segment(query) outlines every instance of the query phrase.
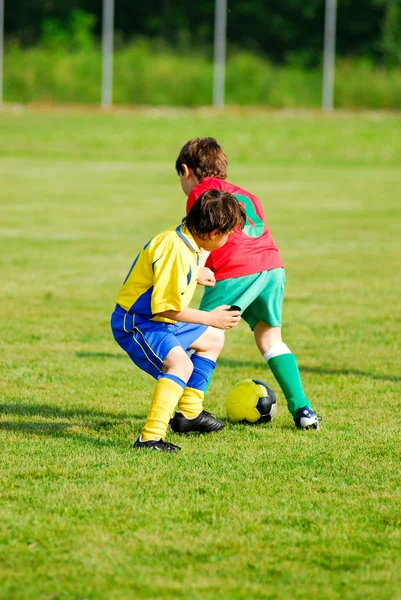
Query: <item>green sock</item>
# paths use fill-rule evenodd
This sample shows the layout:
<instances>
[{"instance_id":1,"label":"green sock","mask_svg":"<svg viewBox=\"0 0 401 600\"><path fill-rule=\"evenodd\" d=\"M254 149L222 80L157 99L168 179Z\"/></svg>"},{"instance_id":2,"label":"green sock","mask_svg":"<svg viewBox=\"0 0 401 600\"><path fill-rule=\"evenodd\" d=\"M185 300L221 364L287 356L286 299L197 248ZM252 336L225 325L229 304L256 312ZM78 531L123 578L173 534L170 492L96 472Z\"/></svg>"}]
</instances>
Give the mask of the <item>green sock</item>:
<instances>
[{"instance_id":1,"label":"green sock","mask_svg":"<svg viewBox=\"0 0 401 600\"><path fill-rule=\"evenodd\" d=\"M300 375L295 355L291 353L286 353L272 358L267 362L274 376L281 388L287 401L288 410L294 417L298 409L307 406L311 408L311 404L307 398L303 389Z\"/></svg>"}]
</instances>

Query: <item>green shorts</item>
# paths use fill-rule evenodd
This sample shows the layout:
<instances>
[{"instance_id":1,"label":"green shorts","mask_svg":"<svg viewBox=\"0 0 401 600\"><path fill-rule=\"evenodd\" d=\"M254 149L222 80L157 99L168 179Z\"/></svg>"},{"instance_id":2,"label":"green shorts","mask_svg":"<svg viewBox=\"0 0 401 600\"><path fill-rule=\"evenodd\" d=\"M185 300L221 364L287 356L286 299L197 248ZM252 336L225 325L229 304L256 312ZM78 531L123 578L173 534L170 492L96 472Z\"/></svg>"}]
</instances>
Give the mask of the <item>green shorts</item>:
<instances>
[{"instance_id":1,"label":"green shorts","mask_svg":"<svg viewBox=\"0 0 401 600\"><path fill-rule=\"evenodd\" d=\"M271 326L282 327L282 313L285 279L285 272L283 268L274 269L251 275L219 281L212 287L206 287L199 309L209 311L223 304L240 306L241 316L248 324L252 330L258 322L262 321Z\"/></svg>"}]
</instances>

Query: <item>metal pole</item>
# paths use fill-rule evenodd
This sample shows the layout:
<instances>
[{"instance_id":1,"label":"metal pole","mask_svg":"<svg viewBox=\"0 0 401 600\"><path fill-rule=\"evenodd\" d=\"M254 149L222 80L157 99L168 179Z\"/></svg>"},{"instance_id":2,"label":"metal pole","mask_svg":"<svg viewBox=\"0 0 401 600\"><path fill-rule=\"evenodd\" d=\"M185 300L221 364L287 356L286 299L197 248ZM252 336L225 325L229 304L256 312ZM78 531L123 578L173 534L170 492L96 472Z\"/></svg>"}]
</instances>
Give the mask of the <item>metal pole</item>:
<instances>
[{"instance_id":1,"label":"metal pole","mask_svg":"<svg viewBox=\"0 0 401 600\"><path fill-rule=\"evenodd\" d=\"M215 9L215 20L214 43L214 72L213 95L213 105L219 107L224 107L225 72L226 50L226 32L227 10L227 0L216 0Z\"/></svg>"},{"instance_id":2,"label":"metal pole","mask_svg":"<svg viewBox=\"0 0 401 600\"><path fill-rule=\"evenodd\" d=\"M113 76L113 40L114 18L114 0L103 0L102 40L102 78L101 103L103 107L111 106L112 102Z\"/></svg>"},{"instance_id":3,"label":"metal pole","mask_svg":"<svg viewBox=\"0 0 401 600\"><path fill-rule=\"evenodd\" d=\"M4 43L4 0L0 0L0 106L3 102L3 65Z\"/></svg>"},{"instance_id":4,"label":"metal pole","mask_svg":"<svg viewBox=\"0 0 401 600\"><path fill-rule=\"evenodd\" d=\"M323 76L323 85L322 106L323 110L333 110L334 82L335 60L336 26L337 0L326 0L325 11L324 51Z\"/></svg>"}]
</instances>

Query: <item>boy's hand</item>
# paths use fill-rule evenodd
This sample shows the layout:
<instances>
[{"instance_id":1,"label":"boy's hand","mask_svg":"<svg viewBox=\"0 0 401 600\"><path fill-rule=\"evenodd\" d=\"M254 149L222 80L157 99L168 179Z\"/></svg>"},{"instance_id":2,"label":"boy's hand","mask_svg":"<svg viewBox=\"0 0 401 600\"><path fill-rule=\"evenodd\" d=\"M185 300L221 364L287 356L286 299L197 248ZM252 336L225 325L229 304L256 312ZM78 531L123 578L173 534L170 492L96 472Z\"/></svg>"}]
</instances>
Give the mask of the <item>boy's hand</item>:
<instances>
[{"instance_id":1,"label":"boy's hand","mask_svg":"<svg viewBox=\"0 0 401 600\"><path fill-rule=\"evenodd\" d=\"M225 330L229 329L237 325L240 319L240 314L239 310L229 310L231 305L222 305L210 311L209 316L209 325Z\"/></svg>"},{"instance_id":2,"label":"boy's hand","mask_svg":"<svg viewBox=\"0 0 401 600\"><path fill-rule=\"evenodd\" d=\"M204 267L200 267L199 275L197 280L200 285L203 285L207 287L212 287L214 286L216 282L214 274L212 270L208 268L203 266Z\"/></svg>"}]
</instances>

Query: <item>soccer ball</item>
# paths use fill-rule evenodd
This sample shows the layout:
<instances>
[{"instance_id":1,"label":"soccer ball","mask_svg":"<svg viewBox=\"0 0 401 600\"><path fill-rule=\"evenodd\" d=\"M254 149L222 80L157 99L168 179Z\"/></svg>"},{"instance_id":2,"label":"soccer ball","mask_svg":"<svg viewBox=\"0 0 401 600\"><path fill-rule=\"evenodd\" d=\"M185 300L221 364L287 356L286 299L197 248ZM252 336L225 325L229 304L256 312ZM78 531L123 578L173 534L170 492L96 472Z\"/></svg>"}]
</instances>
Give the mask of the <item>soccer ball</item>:
<instances>
[{"instance_id":1,"label":"soccer ball","mask_svg":"<svg viewBox=\"0 0 401 600\"><path fill-rule=\"evenodd\" d=\"M226 401L226 411L229 420L255 424L256 423L270 422L276 414L277 408L276 398L272 389L266 384L258 380L247 379L235 385L228 395Z\"/></svg>"}]
</instances>

